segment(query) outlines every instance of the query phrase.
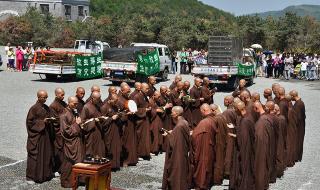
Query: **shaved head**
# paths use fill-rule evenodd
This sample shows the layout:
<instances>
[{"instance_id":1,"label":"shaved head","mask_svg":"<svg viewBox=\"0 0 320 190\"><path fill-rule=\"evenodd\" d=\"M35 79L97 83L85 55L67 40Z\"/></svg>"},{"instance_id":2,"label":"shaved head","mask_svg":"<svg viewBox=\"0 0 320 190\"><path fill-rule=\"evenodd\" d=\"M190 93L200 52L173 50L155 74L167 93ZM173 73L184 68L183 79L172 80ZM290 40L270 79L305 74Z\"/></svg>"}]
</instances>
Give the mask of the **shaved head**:
<instances>
[{"instance_id":1,"label":"shaved head","mask_svg":"<svg viewBox=\"0 0 320 190\"><path fill-rule=\"evenodd\" d=\"M272 86L272 90L274 95L277 97L279 96L278 93L278 89L280 88L280 84L278 83L273 83Z\"/></svg>"},{"instance_id":2,"label":"shaved head","mask_svg":"<svg viewBox=\"0 0 320 190\"><path fill-rule=\"evenodd\" d=\"M91 88L91 92L100 92L100 87L97 85L93 85Z\"/></svg>"},{"instance_id":3,"label":"shaved head","mask_svg":"<svg viewBox=\"0 0 320 190\"><path fill-rule=\"evenodd\" d=\"M262 102L257 102L259 101L255 102L254 103L253 107L254 105L254 111L261 114L265 112L261 103Z\"/></svg>"},{"instance_id":4,"label":"shaved head","mask_svg":"<svg viewBox=\"0 0 320 190\"><path fill-rule=\"evenodd\" d=\"M293 98L298 97L298 92L295 90L291 90L289 94L293 97Z\"/></svg>"},{"instance_id":5,"label":"shaved head","mask_svg":"<svg viewBox=\"0 0 320 190\"><path fill-rule=\"evenodd\" d=\"M242 78L239 82L239 87L241 88L245 87L246 83L247 82L243 79Z\"/></svg>"},{"instance_id":6,"label":"shaved head","mask_svg":"<svg viewBox=\"0 0 320 190\"><path fill-rule=\"evenodd\" d=\"M185 81L184 84L184 89L188 90L190 87L190 82L189 81Z\"/></svg>"},{"instance_id":7,"label":"shaved head","mask_svg":"<svg viewBox=\"0 0 320 190\"><path fill-rule=\"evenodd\" d=\"M112 86L110 86L108 90L109 95L110 94L114 94L118 92L117 91L116 87ZM122 85L123 86L126 84Z\"/></svg>"},{"instance_id":8,"label":"shaved head","mask_svg":"<svg viewBox=\"0 0 320 190\"><path fill-rule=\"evenodd\" d=\"M203 80L198 77L197 76L194 80L194 82L195 86L200 87L202 82L202 81Z\"/></svg>"},{"instance_id":9,"label":"shaved head","mask_svg":"<svg viewBox=\"0 0 320 190\"><path fill-rule=\"evenodd\" d=\"M149 84L154 85L156 84L156 78L154 76L150 76L148 79Z\"/></svg>"},{"instance_id":10,"label":"shaved head","mask_svg":"<svg viewBox=\"0 0 320 190\"><path fill-rule=\"evenodd\" d=\"M158 100L160 98L161 94L159 91L155 91L153 95L154 100Z\"/></svg>"},{"instance_id":11,"label":"shaved head","mask_svg":"<svg viewBox=\"0 0 320 190\"><path fill-rule=\"evenodd\" d=\"M229 95L225 97L224 100L224 104L227 108L229 105L232 105L234 100L234 97L230 95Z\"/></svg>"},{"instance_id":12,"label":"shaved head","mask_svg":"<svg viewBox=\"0 0 320 190\"><path fill-rule=\"evenodd\" d=\"M56 88L55 91L55 95L57 99L62 100L64 99L65 92L64 91L62 88Z\"/></svg>"},{"instance_id":13,"label":"shaved head","mask_svg":"<svg viewBox=\"0 0 320 190\"><path fill-rule=\"evenodd\" d=\"M78 102L78 98L77 98L73 96L72 96L68 98L68 104L73 103L77 102L76 103Z\"/></svg>"},{"instance_id":14,"label":"shaved head","mask_svg":"<svg viewBox=\"0 0 320 190\"><path fill-rule=\"evenodd\" d=\"M181 75L176 75L175 78L175 83L179 83L177 82L182 81L182 79Z\"/></svg>"},{"instance_id":15,"label":"shaved head","mask_svg":"<svg viewBox=\"0 0 320 190\"><path fill-rule=\"evenodd\" d=\"M206 103L205 103L201 105L200 109L202 116L206 116L212 113L210 105Z\"/></svg>"},{"instance_id":16,"label":"shaved head","mask_svg":"<svg viewBox=\"0 0 320 190\"><path fill-rule=\"evenodd\" d=\"M101 96L100 92L94 91L91 96L94 100L95 99L101 98Z\"/></svg>"},{"instance_id":17,"label":"shaved head","mask_svg":"<svg viewBox=\"0 0 320 190\"><path fill-rule=\"evenodd\" d=\"M160 93L166 93L166 92L168 88L167 86L162 85L160 88Z\"/></svg>"},{"instance_id":18,"label":"shaved head","mask_svg":"<svg viewBox=\"0 0 320 190\"><path fill-rule=\"evenodd\" d=\"M280 108L278 104L275 104L274 109L274 111L276 115L280 115Z\"/></svg>"},{"instance_id":19,"label":"shaved head","mask_svg":"<svg viewBox=\"0 0 320 190\"><path fill-rule=\"evenodd\" d=\"M148 94L147 93L149 90L149 85L146 83L142 83L141 90L144 94Z\"/></svg>"},{"instance_id":20,"label":"shaved head","mask_svg":"<svg viewBox=\"0 0 320 190\"><path fill-rule=\"evenodd\" d=\"M264 98L266 98L266 99L271 96L272 96L272 89L268 88L267 87L264 91Z\"/></svg>"},{"instance_id":21,"label":"shaved head","mask_svg":"<svg viewBox=\"0 0 320 190\"><path fill-rule=\"evenodd\" d=\"M39 90L37 93L38 101L39 103L44 104L46 101L48 97L48 93L44 90Z\"/></svg>"},{"instance_id":22,"label":"shaved head","mask_svg":"<svg viewBox=\"0 0 320 190\"><path fill-rule=\"evenodd\" d=\"M246 108L246 106L244 102L240 101L239 101L235 103L235 108L241 111L242 110Z\"/></svg>"},{"instance_id":23,"label":"shaved head","mask_svg":"<svg viewBox=\"0 0 320 190\"><path fill-rule=\"evenodd\" d=\"M250 100L250 95L248 91L244 90L240 93L240 98L244 103L248 103Z\"/></svg>"},{"instance_id":24,"label":"shaved head","mask_svg":"<svg viewBox=\"0 0 320 190\"><path fill-rule=\"evenodd\" d=\"M275 107L275 103L272 101L268 101L265 105L265 110L268 114L269 113L273 112Z\"/></svg>"},{"instance_id":25,"label":"shaved head","mask_svg":"<svg viewBox=\"0 0 320 190\"><path fill-rule=\"evenodd\" d=\"M292 96L290 94L286 94L285 96L284 94L284 98L288 101L292 101Z\"/></svg>"},{"instance_id":26,"label":"shaved head","mask_svg":"<svg viewBox=\"0 0 320 190\"><path fill-rule=\"evenodd\" d=\"M178 90L182 90L184 86L184 83L180 81L179 81L176 86Z\"/></svg>"},{"instance_id":27,"label":"shaved head","mask_svg":"<svg viewBox=\"0 0 320 190\"><path fill-rule=\"evenodd\" d=\"M48 95L47 92L48 91L42 90L38 90L37 95L37 97L42 97L40 96Z\"/></svg>"},{"instance_id":28,"label":"shaved head","mask_svg":"<svg viewBox=\"0 0 320 190\"><path fill-rule=\"evenodd\" d=\"M285 94L285 89L283 87L279 87L277 92L279 93L279 96L284 96Z\"/></svg>"},{"instance_id":29,"label":"shaved head","mask_svg":"<svg viewBox=\"0 0 320 190\"><path fill-rule=\"evenodd\" d=\"M177 113L177 116L181 116L183 112L183 108L180 106L174 106L172 109L172 113L173 111L176 115Z\"/></svg>"},{"instance_id":30,"label":"shaved head","mask_svg":"<svg viewBox=\"0 0 320 190\"><path fill-rule=\"evenodd\" d=\"M220 110L218 105L214 104L210 104L210 108L211 110L214 114L215 115L221 114L221 110Z\"/></svg>"},{"instance_id":31,"label":"shaved head","mask_svg":"<svg viewBox=\"0 0 320 190\"><path fill-rule=\"evenodd\" d=\"M253 92L251 96L252 96L252 98L253 102L258 101L260 101L260 94L256 92Z\"/></svg>"},{"instance_id":32,"label":"shaved head","mask_svg":"<svg viewBox=\"0 0 320 190\"><path fill-rule=\"evenodd\" d=\"M142 86L143 85L139 82L135 82L134 87L135 85L135 89L140 91Z\"/></svg>"}]
</instances>

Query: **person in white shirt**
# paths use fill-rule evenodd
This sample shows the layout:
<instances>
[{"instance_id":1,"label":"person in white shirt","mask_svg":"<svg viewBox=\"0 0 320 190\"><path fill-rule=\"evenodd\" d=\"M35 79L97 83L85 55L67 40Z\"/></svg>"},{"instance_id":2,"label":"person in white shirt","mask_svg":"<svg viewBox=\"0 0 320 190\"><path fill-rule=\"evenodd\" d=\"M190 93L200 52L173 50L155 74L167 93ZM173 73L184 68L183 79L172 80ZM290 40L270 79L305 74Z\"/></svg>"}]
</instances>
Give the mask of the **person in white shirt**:
<instances>
[{"instance_id":1,"label":"person in white shirt","mask_svg":"<svg viewBox=\"0 0 320 190\"><path fill-rule=\"evenodd\" d=\"M301 79L305 79L306 78L306 74L308 62L304 59L301 63L301 70L300 68L301 72Z\"/></svg>"}]
</instances>

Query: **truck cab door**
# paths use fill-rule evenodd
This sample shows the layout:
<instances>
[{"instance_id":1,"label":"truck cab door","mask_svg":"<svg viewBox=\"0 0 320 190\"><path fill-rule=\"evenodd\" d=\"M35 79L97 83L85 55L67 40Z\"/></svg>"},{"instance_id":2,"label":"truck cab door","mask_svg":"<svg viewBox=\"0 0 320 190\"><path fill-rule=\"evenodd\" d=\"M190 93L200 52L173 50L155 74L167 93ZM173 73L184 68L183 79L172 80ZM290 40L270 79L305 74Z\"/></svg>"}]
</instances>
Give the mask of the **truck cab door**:
<instances>
[{"instance_id":1,"label":"truck cab door","mask_svg":"<svg viewBox=\"0 0 320 190\"><path fill-rule=\"evenodd\" d=\"M161 71L164 70L165 66L165 62L166 62L164 54L164 48L160 47L157 48L160 61L160 69Z\"/></svg>"}]
</instances>

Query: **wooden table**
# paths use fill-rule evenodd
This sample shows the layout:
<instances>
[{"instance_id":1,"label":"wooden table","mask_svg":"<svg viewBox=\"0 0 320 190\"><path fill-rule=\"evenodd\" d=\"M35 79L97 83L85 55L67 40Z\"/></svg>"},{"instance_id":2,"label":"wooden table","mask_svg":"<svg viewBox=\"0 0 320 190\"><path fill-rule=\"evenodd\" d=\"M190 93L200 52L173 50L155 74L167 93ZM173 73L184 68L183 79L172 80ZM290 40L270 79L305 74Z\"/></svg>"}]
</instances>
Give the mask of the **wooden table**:
<instances>
[{"instance_id":1,"label":"wooden table","mask_svg":"<svg viewBox=\"0 0 320 190\"><path fill-rule=\"evenodd\" d=\"M105 176L106 182L106 190L110 190L111 176L111 162L107 162L109 163L101 164L93 164L79 163L75 164L72 168L72 189L75 190L77 189L78 182L78 178L79 176L83 176L90 177L94 182L93 181L94 190L98 190L99 182L99 177L104 176Z\"/></svg>"}]
</instances>

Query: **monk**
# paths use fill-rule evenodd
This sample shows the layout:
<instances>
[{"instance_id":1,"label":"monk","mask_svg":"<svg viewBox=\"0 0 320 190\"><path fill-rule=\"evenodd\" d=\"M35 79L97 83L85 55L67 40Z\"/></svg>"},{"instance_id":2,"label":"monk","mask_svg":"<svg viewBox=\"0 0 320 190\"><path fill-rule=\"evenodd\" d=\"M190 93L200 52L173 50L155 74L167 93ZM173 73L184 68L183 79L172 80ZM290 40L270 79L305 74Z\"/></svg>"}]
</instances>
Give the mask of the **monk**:
<instances>
[{"instance_id":1,"label":"monk","mask_svg":"<svg viewBox=\"0 0 320 190\"><path fill-rule=\"evenodd\" d=\"M90 101L92 97L91 97L93 92L99 92L100 94L101 91L99 86L97 85L93 85L91 88L91 93L90 97L84 102L86 103ZM100 106L102 105L102 101L99 103L101 103Z\"/></svg>"},{"instance_id":2,"label":"monk","mask_svg":"<svg viewBox=\"0 0 320 190\"><path fill-rule=\"evenodd\" d=\"M252 100L249 92L244 90L245 91L242 91L240 95L240 99L245 103L247 112L248 115L253 118L254 122L256 122L258 120L259 114L254 111L254 107L253 104L254 102Z\"/></svg>"},{"instance_id":3,"label":"monk","mask_svg":"<svg viewBox=\"0 0 320 190\"><path fill-rule=\"evenodd\" d=\"M118 114L119 109L118 104L118 95L116 94L110 94L108 100L104 102L103 106L101 108L101 114L104 116L108 117L104 126L102 127L104 143L105 147L106 157L110 159L111 161L111 167L114 171L120 169L120 157L122 148L121 139L122 128L123 126Z\"/></svg>"},{"instance_id":4,"label":"monk","mask_svg":"<svg viewBox=\"0 0 320 190\"><path fill-rule=\"evenodd\" d=\"M77 109L78 99L77 97L68 97L68 106L65 110L64 114L61 115L60 119L61 133L64 140L63 148L63 152L64 158L62 162L61 171L60 182L61 180L61 186L65 188L71 188L72 186L71 174L72 168L74 164L82 162L84 158L83 144L80 125L81 123L81 119L77 113Z\"/></svg>"},{"instance_id":5,"label":"monk","mask_svg":"<svg viewBox=\"0 0 320 190\"><path fill-rule=\"evenodd\" d=\"M286 130L286 126L285 117L282 115L280 115L280 109L278 105L276 103L274 109L275 110L271 113L275 115L277 120L278 120L278 128L279 126L278 133L277 148L276 165L277 177L279 178L283 176L285 168L286 168L285 156L286 154L286 135L287 131Z\"/></svg>"},{"instance_id":6,"label":"monk","mask_svg":"<svg viewBox=\"0 0 320 190\"><path fill-rule=\"evenodd\" d=\"M77 109L77 113L79 113L80 114L85 104L85 101L84 103L83 99L85 95L85 89L82 87L78 87L76 91L76 95L75 96L78 100Z\"/></svg>"},{"instance_id":7,"label":"monk","mask_svg":"<svg viewBox=\"0 0 320 190\"><path fill-rule=\"evenodd\" d=\"M150 147L151 143L150 138L150 124L149 119L150 115L150 110L151 110L148 99L147 94L149 90L149 85L146 83L142 83L142 87L141 91L137 94L135 95L134 100L136 102L138 110L136 113L137 118L136 122L137 134L137 150L138 156L146 160L150 160Z\"/></svg>"},{"instance_id":8,"label":"monk","mask_svg":"<svg viewBox=\"0 0 320 190\"><path fill-rule=\"evenodd\" d=\"M53 116L49 108L45 103L48 96L47 92L43 90L39 90L37 93L38 100L30 109L27 116L26 121L26 126L28 135L27 140L27 147L26 145L27 153L27 160L26 177L27 181L33 181L37 183L42 183L51 180L53 177L53 170L52 172L53 164L52 160L53 154L53 147L50 140L51 125L52 121L51 117Z\"/></svg>"},{"instance_id":9,"label":"monk","mask_svg":"<svg viewBox=\"0 0 320 190\"><path fill-rule=\"evenodd\" d=\"M251 96L253 98L251 98L253 103L257 101L260 102L261 102L260 98L260 94L257 92L253 92Z\"/></svg>"},{"instance_id":10,"label":"monk","mask_svg":"<svg viewBox=\"0 0 320 190\"><path fill-rule=\"evenodd\" d=\"M233 155L234 145L235 138L232 137L228 135L226 137L226 149L224 167L224 177L227 179L229 179L232 160ZM231 124L236 127L237 123L237 115L234 108L233 103L234 97L230 95L229 95L224 98L224 106L227 107L227 111L226 109L222 114L224 117L227 123L227 124ZM235 133L235 129L233 128L229 128L229 126L227 129L227 133Z\"/></svg>"},{"instance_id":11,"label":"monk","mask_svg":"<svg viewBox=\"0 0 320 190\"><path fill-rule=\"evenodd\" d=\"M219 107L215 104L211 104L210 107L213 114L216 127L215 149L216 158L216 160L215 158L213 177L213 183L216 185L221 185L223 181L224 177L224 172L226 149L227 142L226 141L228 130L227 122L225 118L220 111Z\"/></svg>"},{"instance_id":12,"label":"monk","mask_svg":"<svg viewBox=\"0 0 320 190\"><path fill-rule=\"evenodd\" d=\"M183 103L182 98L184 95L183 88L184 90L184 83L180 81L180 83L179 81L173 90L171 90L170 96L170 100L174 107L175 106L183 106Z\"/></svg>"},{"instance_id":13,"label":"monk","mask_svg":"<svg viewBox=\"0 0 320 190\"><path fill-rule=\"evenodd\" d=\"M273 101L272 94L272 90L270 88L266 88L264 91L264 94L263 95L267 102L268 101Z\"/></svg>"},{"instance_id":14,"label":"monk","mask_svg":"<svg viewBox=\"0 0 320 190\"><path fill-rule=\"evenodd\" d=\"M54 135L53 139L54 147L54 172L61 172L61 165L64 158L63 153L63 139L61 135L60 121L60 117L63 113L64 112L67 105L63 100L64 98L65 93L63 89L61 88L56 88L55 91L55 98L54 100L49 107L52 111L53 114L56 119L54 125Z\"/></svg>"},{"instance_id":15,"label":"monk","mask_svg":"<svg viewBox=\"0 0 320 190\"><path fill-rule=\"evenodd\" d=\"M265 110L266 116L271 125L266 127L268 133L269 139L269 170L270 176L269 181L270 183L274 183L276 182L277 174L276 166L277 154L277 149L279 125L278 121L275 115L273 114L275 105L273 101L269 101L271 102L267 102L265 106Z\"/></svg>"},{"instance_id":16,"label":"monk","mask_svg":"<svg viewBox=\"0 0 320 190\"><path fill-rule=\"evenodd\" d=\"M165 157L164 171L163 174L162 189L167 190L184 190L189 189L190 185L190 175L189 155L191 147L190 136L190 129L186 120L182 117L183 109L181 106L175 106L172 108L172 112L171 116L173 120L175 125L174 129L164 133L163 135L168 139L168 144Z\"/></svg>"},{"instance_id":17,"label":"monk","mask_svg":"<svg viewBox=\"0 0 320 190\"><path fill-rule=\"evenodd\" d=\"M297 141L298 141L297 145L297 149L298 155L297 161L301 161L302 159L303 152L303 148L305 132L305 122L306 118L305 109L305 105L304 103L298 95L298 93L296 90L292 90L290 93L290 94L292 97L292 101L294 101L295 102L293 108L295 111L297 115L298 124L297 125L297 132L298 136Z\"/></svg>"},{"instance_id":18,"label":"monk","mask_svg":"<svg viewBox=\"0 0 320 190\"><path fill-rule=\"evenodd\" d=\"M110 86L108 89L108 96L103 102L101 105L102 106L108 101L110 100L112 95L117 95L117 88L114 86ZM124 85L124 83L120 83L123 85Z\"/></svg>"},{"instance_id":19,"label":"monk","mask_svg":"<svg viewBox=\"0 0 320 190\"><path fill-rule=\"evenodd\" d=\"M208 77L204 77L203 79L203 83L201 89L201 93L204 99L204 101L203 102L208 104L210 104L208 105L213 104L214 100L213 102L213 96L215 93L216 89L211 89L209 88L210 82L209 78Z\"/></svg>"},{"instance_id":20,"label":"monk","mask_svg":"<svg viewBox=\"0 0 320 190\"><path fill-rule=\"evenodd\" d=\"M241 92L243 91L247 91L251 97L250 91L246 89L248 88L245 87L246 83L247 82L243 79L242 78L239 82L239 85L237 89L236 88L232 94L233 97L240 97Z\"/></svg>"},{"instance_id":21,"label":"monk","mask_svg":"<svg viewBox=\"0 0 320 190\"><path fill-rule=\"evenodd\" d=\"M275 103L279 105L280 98L278 92L279 88L281 87L279 83L273 83L272 86L272 91L275 97L274 98Z\"/></svg>"},{"instance_id":22,"label":"monk","mask_svg":"<svg viewBox=\"0 0 320 190\"><path fill-rule=\"evenodd\" d=\"M194 189L210 189L212 184L214 164L216 155L215 150L216 140L215 142L215 137L217 129L214 121L213 116L209 116L212 114L211 109L209 105L205 103L201 107L200 109L203 116L204 117L194 129L192 135L192 139L191 143L192 147L192 158L191 162L193 177Z\"/></svg>"},{"instance_id":23,"label":"monk","mask_svg":"<svg viewBox=\"0 0 320 190\"><path fill-rule=\"evenodd\" d=\"M255 189L254 174L254 127L255 121L248 115L245 104L241 101L235 104L237 114L241 117L239 124L236 128L236 134L228 134L232 136L235 136L236 140L236 147L234 157L232 172L230 178L230 189L238 189L242 190Z\"/></svg>"},{"instance_id":24,"label":"monk","mask_svg":"<svg viewBox=\"0 0 320 190\"><path fill-rule=\"evenodd\" d=\"M204 100L201 93L201 88L202 80L199 78L195 78L194 82L194 86L190 89L190 97L195 100L191 105L192 119L192 126L196 126L200 121L202 118L201 112L200 111L200 107Z\"/></svg>"},{"instance_id":25,"label":"monk","mask_svg":"<svg viewBox=\"0 0 320 190\"><path fill-rule=\"evenodd\" d=\"M283 87L279 87L276 92L278 99L277 97L277 102L275 99L275 103L277 103L279 105L280 109L281 116L282 114L286 119L288 123L288 102L285 98L285 89Z\"/></svg>"},{"instance_id":26,"label":"monk","mask_svg":"<svg viewBox=\"0 0 320 190\"><path fill-rule=\"evenodd\" d=\"M191 106L194 100L186 98L183 97L187 97L190 96L189 90L190 86L190 82L188 81L184 81L184 86L182 92L183 92L183 96L182 99L184 111L183 116L188 122L190 127L193 128L192 123L192 113Z\"/></svg>"},{"instance_id":27,"label":"monk","mask_svg":"<svg viewBox=\"0 0 320 190\"><path fill-rule=\"evenodd\" d=\"M255 111L261 115L255 125L255 140L254 147L255 151L254 158L254 164L255 184L255 188L251 188L253 189L260 190L264 190L269 188L270 168L270 139L268 135L268 128L272 128L271 123L265 112L261 103L257 102L254 103L255 109Z\"/></svg>"},{"instance_id":28,"label":"monk","mask_svg":"<svg viewBox=\"0 0 320 190\"><path fill-rule=\"evenodd\" d=\"M137 140L135 124L136 117L133 112L132 114L126 106L127 102L129 101L130 91L130 87L127 83L127 85L121 86L118 96L119 97L118 104L120 109L119 111L124 113L121 118L122 124L124 127L123 132L122 139L121 139L123 147L122 148L122 154L123 166L126 167L131 165L135 165L138 163L137 148Z\"/></svg>"},{"instance_id":29,"label":"monk","mask_svg":"<svg viewBox=\"0 0 320 190\"><path fill-rule=\"evenodd\" d=\"M181 82L182 80L182 79L181 75L176 75L174 80L172 84L170 85L169 89L172 90L177 86L178 82Z\"/></svg>"},{"instance_id":30,"label":"monk","mask_svg":"<svg viewBox=\"0 0 320 190\"><path fill-rule=\"evenodd\" d=\"M149 90L147 94L148 97L152 97L154 92L157 91L157 90L154 85L156 84L156 78L153 76L149 76L148 79Z\"/></svg>"},{"instance_id":31,"label":"monk","mask_svg":"<svg viewBox=\"0 0 320 190\"><path fill-rule=\"evenodd\" d=\"M103 134L102 127L105 126L105 119L101 118L102 114L100 109L101 97L100 93L98 91L94 91L91 95L90 101L86 103L80 115L82 122L82 129L84 130L85 140L85 155L90 155L94 157L98 156L101 157L105 157L105 147L103 139Z\"/></svg>"},{"instance_id":32,"label":"monk","mask_svg":"<svg viewBox=\"0 0 320 190\"><path fill-rule=\"evenodd\" d=\"M132 99L133 99L135 95L139 93L141 90L141 85L143 85L139 82L135 82L134 87L135 85L135 90L130 94L129 98Z\"/></svg>"},{"instance_id":33,"label":"monk","mask_svg":"<svg viewBox=\"0 0 320 190\"><path fill-rule=\"evenodd\" d=\"M286 158L288 159L287 166L290 167L294 166L295 162L298 161L298 145L297 147L298 141L298 130L297 126L299 121L298 122L298 118L297 114L294 109L292 103L292 96L291 98L290 94L286 94L284 100L287 101L288 110L288 114L287 125L287 154ZM280 113L281 112L281 108L279 105L280 109Z\"/></svg>"},{"instance_id":34,"label":"monk","mask_svg":"<svg viewBox=\"0 0 320 190\"><path fill-rule=\"evenodd\" d=\"M169 108L171 104L167 104L163 106L161 106L160 97L161 95L159 91L155 91L152 96L149 100L149 104L151 108L150 116L150 125L151 145L151 152L157 156L162 149L163 144L163 140L162 136L160 132L164 126L164 124L165 110Z\"/></svg>"}]
</instances>

